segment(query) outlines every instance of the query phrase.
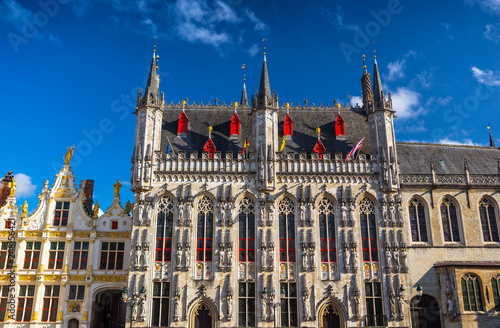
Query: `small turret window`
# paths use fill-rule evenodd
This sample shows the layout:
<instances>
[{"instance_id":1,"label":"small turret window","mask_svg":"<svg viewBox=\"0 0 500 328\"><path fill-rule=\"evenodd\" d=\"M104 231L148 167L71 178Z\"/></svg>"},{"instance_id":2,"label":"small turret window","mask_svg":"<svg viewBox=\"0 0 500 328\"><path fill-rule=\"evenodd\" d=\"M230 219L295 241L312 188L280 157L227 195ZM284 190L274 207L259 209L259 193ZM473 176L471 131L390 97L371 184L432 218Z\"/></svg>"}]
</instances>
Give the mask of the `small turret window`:
<instances>
[{"instance_id":1,"label":"small turret window","mask_svg":"<svg viewBox=\"0 0 500 328\"><path fill-rule=\"evenodd\" d=\"M339 113L335 121L335 135L338 136L345 136L345 132L344 121L340 114Z\"/></svg>"},{"instance_id":2,"label":"small turret window","mask_svg":"<svg viewBox=\"0 0 500 328\"><path fill-rule=\"evenodd\" d=\"M188 119L184 111L183 111L179 117L178 122L178 130L177 132L178 136L183 136L187 135L188 127Z\"/></svg>"},{"instance_id":3,"label":"small turret window","mask_svg":"<svg viewBox=\"0 0 500 328\"><path fill-rule=\"evenodd\" d=\"M237 114L235 112L230 123L230 134L231 136L240 135L240 120Z\"/></svg>"},{"instance_id":4,"label":"small turret window","mask_svg":"<svg viewBox=\"0 0 500 328\"><path fill-rule=\"evenodd\" d=\"M287 114L284 121L284 126L283 135L286 136L293 136L293 121L288 113Z\"/></svg>"}]
</instances>

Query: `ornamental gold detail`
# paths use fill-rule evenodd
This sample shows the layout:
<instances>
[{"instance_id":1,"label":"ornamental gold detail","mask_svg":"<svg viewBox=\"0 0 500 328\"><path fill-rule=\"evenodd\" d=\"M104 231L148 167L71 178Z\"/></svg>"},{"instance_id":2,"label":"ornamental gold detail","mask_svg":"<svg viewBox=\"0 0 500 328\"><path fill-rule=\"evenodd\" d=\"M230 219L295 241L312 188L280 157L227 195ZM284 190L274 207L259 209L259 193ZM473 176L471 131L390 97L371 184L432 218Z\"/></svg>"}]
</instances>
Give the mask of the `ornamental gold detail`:
<instances>
[{"instance_id":1,"label":"ornamental gold detail","mask_svg":"<svg viewBox=\"0 0 500 328\"><path fill-rule=\"evenodd\" d=\"M105 282L127 282L127 275L95 275L94 277L94 281Z\"/></svg>"},{"instance_id":2,"label":"ornamental gold detail","mask_svg":"<svg viewBox=\"0 0 500 328\"><path fill-rule=\"evenodd\" d=\"M46 275L48 276L44 276L44 281L53 282L60 282L61 280L61 276L51 275Z\"/></svg>"},{"instance_id":3,"label":"ornamental gold detail","mask_svg":"<svg viewBox=\"0 0 500 328\"><path fill-rule=\"evenodd\" d=\"M27 281L32 282L36 281L36 276L34 275L27 275L23 276L19 276L19 281Z\"/></svg>"},{"instance_id":4,"label":"ornamental gold detail","mask_svg":"<svg viewBox=\"0 0 500 328\"><path fill-rule=\"evenodd\" d=\"M74 237L81 238L89 238L90 236L90 231L74 231Z\"/></svg>"},{"instance_id":5,"label":"ornamental gold detail","mask_svg":"<svg viewBox=\"0 0 500 328\"><path fill-rule=\"evenodd\" d=\"M78 313L80 312L82 307L83 307L83 302L75 301L71 302L68 302L67 307L67 312L70 313Z\"/></svg>"},{"instance_id":6,"label":"ornamental gold detail","mask_svg":"<svg viewBox=\"0 0 500 328\"><path fill-rule=\"evenodd\" d=\"M57 232L53 231L55 232L49 232L49 237L55 238L60 237L66 237L66 232Z\"/></svg>"},{"instance_id":7,"label":"ornamental gold detail","mask_svg":"<svg viewBox=\"0 0 500 328\"><path fill-rule=\"evenodd\" d=\"M42 237L42 232L40 231L26 231L25 233L25 237L29 238L30 237Z\"/></svg>"},{"instance_id":8,"label":"ornamental gold detail","mask_svg":"<svg viewBox=\"0 0 500 328\"><path fill-rule=\"evenodd\" d=\"M88 311L84 311L82 319L82 321L87 321L88 319Z\"/></svg>"},{"instance_id":9,"label":"ornamental gold detail","mask_svg":"<svg viewBox=\"0 0 500 328\"><path fill-rule=\"evenodd\" d=\"M85 275L69 275L69 281L85 281Z\"/></svg>"},{"instance_id":10,"label":"ornamental gold detail","mask_svg":"<svg viewBox=\"0 0 500 328\"><path fill-rule=\"evenodd\" d=\"M38 311L34 311L32 315L32 321L37 321L38 319Z\"/></svg>"},{"instance_id":11,"label":"ornamental gold detail","mask_svg":"<svg viewBox=\"0 0 500 328\"><path fill-rule=\"evenodd\" d=\"M129 232L98 232L97 235L98 238L130 238L131 233Z\"/></svg>"},{"instance_id":12,"label":"ornamental gold detail","mask_svg":"<svg viewBox=\"0 0 500 328\"><path fill-rule=\"evenodd\" d=\"M10 275L2 275L4 276L0 276L0 281L9 281L10 279Z\"/></svg>"},{"instance_id":13,"label":"ornamental gold detail","mask_svg":"<svg viewBox=\"0 0 500 328\"><path fill-rule=\"evenodd\" d=\"M8 237L9 235L9 231L1 231L0 233L0 237Z\"/></svg>"},{"instance_id":14,"label":"ornamental gold detail","mask_svg":"<svg viewBox=\"0 0 500 328\"><path fill-rule=\"evenodd\" d=\"M69 189L63 188L59 188L56 192L54 196L54 198L70 198L72 195Z\"/></svg>"},{"instance_id":15,"label":"ornamental gold detail","mask_svg":"<svg viewBox=\"0 0 500 328\"><path fill-rule=\"evenodd\" d=\"M63 319L63 313L61 310L59 313L58 311L57 321L62 321Z\"/></svg>"}]
</instances>

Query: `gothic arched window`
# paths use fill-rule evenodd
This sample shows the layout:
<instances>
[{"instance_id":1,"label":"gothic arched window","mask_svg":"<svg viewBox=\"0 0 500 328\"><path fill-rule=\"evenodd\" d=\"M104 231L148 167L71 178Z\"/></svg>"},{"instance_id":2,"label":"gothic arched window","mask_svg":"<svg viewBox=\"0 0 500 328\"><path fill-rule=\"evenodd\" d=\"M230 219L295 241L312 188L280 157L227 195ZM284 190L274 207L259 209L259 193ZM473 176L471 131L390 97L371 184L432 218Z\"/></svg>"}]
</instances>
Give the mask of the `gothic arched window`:
<instances>
[{"instance_id":1,"label":"gothic arched window","mask_svg":"<svg viewBox=\"0 0 500 328\"><path fill-rule=\"evenodd\" d=\"M499 233L498 231L497 220L495 213L495 209L493 204L488 198L483 198L479 204L480 217L483 234L484 242L500 242Z\"/></svg>"},{"instance_id":2,"label":"gothic arched window","mask_svg":"<svg viewBox=\"0 0 500 328\"><path fill-rule=\"evenodd\" d=\"M240 133L240 120L236 112L235 112L231 120L230 125L230 136L237 135L241 134Z\"/></svg>"},{"instance_id":3,"label":"gothic arched window","mask_svg":"<svg viewBox=\"0 0 500 328\"><path fill-rule=\"evenodd\" d=\"M210 262L212 261L213 241L213 237L214 233L213 228L213 221L214 205L212 199L204 194L199 200L197 207L198 216L197 223L196 257L196 261L205 261Z\"/></svg>"},{"instance_id":4,"label":"gothic arched window","mask_svg":"<svg viewBox=\"0 0 500 328\"><path fill-rule=\"evenodd\" d=\"M456 206L453 200L449 197L445 197L440 206L443 229L444 238L445 242L460 242L460 234Z\"/></svg>"},{"instance_id":5,"label":"gothic arched window","mask_svg":"<svg viewBox=\"0 0 500 328\"><path fill-rule=\"evenodd\" d=\"M496 311L500 311L500 275L499 275L495 277L492 277L491 281L492 287L493 296L495 305L495 309Z\"/></svg>"},{"instance_id":6,"label":"gothic arched window","mask_svg":"<svg viewBox=\"0 0 500 328\"><path fill-rule=\"evenodd\" d=\"M415 242L428 242L428 238L426 221L425 210L424 205L420 199L414 197L410 202L408 207L409 213L412 241Z\"/></svg>"},{"instance_id":7,"label":"gothic arched window","mask_svg":"<svg viewBox=\"0 0 500 328\"><path fill-rule=\"evenodd\" d=\"M255 205L253 201L248 197L244 197L240 203L239 208L239 262L255 262Z\"/></svg>"},{"instance_id":8,"label":"gothic arched window","mask_svg":"<svg viewBox=\"0 0 500 328\"><path fill-rule=\"evenodd\" d=\"M188 119L184 111L183 111L179 117L178 120L178 126L177 135L186 135L188 131Z\"/></svg>"},{"instance_id":9,"label":"gothic arched window","mask_svg":"<svg viewBox=\"0 0 500 328\"><path fill-rule=\"evenodd\" d=\"M462 291L464 307L464 311L483 311L483 305L481 287L481 283L479 279L476 275L472 274L466 274L461 278Z\"/></svg>"},{"instance_id":10,"label":"gothic arched window","mask_svg":"<svg viewBox=\"0 0 500 328\"><path fill-rule=\"evenodd\" d=\"M319 216L320 244L321 262L336 262L336 242L335 215L334 217L335 209L334 204L330 198L325 197L320 200L318 208Z\"/></svg>"},{"instance_id":11,"label":"gothic arched window","mask_svg":"<svg viewBox=\"0 0 500 328\"><path fill-rule=\"evenodd\" d=\"M165 196L160 199L158 205L157 222L156 245L155 261L159 262L166 261L171 261L172 249L173 223L173 219L174 207L173 200L169 196Z\"/></svg>"},{"instance_id":12,"label":"gothic arched window","mask_svg":"<svg viewBox=\"0 0 500 328\"><path fill-rule=\"evenodd\" d=\"M284 122L283 135L286 136L293 136L293 120L292 120L290 115L287 113L286 118L285 116Z\"/></svg>"},{"instance_id":13,"label":"gothic arched window","mask_svg":"<svg viewBox=\"0 0 500 328\"><path fill-rule=\"evenodd\" d=\"M295 262L295 235L296 233L294 223L294 219L295 207L293 201L289 197L285 196L279 203L278 209L279 213L279 242L280 262Z\"/></svg>"},{"instance_id":14,"label":"gothic arched window","mask_svg":"<svg viewBox=\"0 0 500 328\"><path fill-rule=\"evenodd\" d=\"M378 262L377 232L376 228L375 211L375 207L373 202L369 197L364 197L360 202L359 206L360 216L362 243L363 261L373 261Z\"/></svg>"}]
</instances>

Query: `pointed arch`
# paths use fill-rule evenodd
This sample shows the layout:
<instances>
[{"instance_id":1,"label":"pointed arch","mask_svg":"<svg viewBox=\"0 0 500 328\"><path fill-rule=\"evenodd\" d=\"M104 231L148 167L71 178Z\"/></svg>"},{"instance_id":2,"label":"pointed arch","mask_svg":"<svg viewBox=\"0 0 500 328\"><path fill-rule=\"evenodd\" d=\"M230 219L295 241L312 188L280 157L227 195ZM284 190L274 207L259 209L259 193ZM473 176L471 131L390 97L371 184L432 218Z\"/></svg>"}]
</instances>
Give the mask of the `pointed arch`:
<instances>
[{"instance_id":1,"label":"pointed arch","mask_svg":"<svg viewBox=\"0 0 500 328\"><path fill-rule=\"evenodd\" d=\"M332 295L320 301L318 308L317 314L318 326L320 328L325 328L324 319L325 315L332 314L337 314L339 318L339 327L343 328L347 328L347 324L349 317L348 310L343 302L338 298Z\"/></svg>"},{"instance_id":2,"label":"pointed arch","mask_svg":"<svg viewBox=\"0 0 500 328\"><path fill-rule=\"evenodd\" d=\"M173 233L174 229L174 213L178 207L175 202L175 198L170 192L166 192L160 197L158 197L156 213L156 227L155 238L155 262L171 262L172 258Z\"/></svg>"},{"instance_id":3,"label":"pointed arch","mask_svg":"<svg viewBox=\"0 0 500 328\"><path fill-rule=\"evenodd\" d=\"M335 207L337 203L337 200L335 196L330 192L329 191L325 191L320 193L315 197L314 204L317 209L318 206L320 201L324 198L329 198L334 203Z\"/></svg>"},{"instance_id":4,"label":"pointed arch","mask_svg":"<svg viewBox=\"0 0 500 328\"><path fill-rule=\"evenodd\" d=\"M461 279L461 286L462 290L464 311L484 311L483 291L483 286L480 277L472 273L468 273L463 275Z\"/></svg>"},{"instance_id":5,"label":"pointed arch","mask_svg":"<svg viewBox=\"0 0 500 328\"><path fill-rule=\"evenodd\" d=\"M289 193L285 192L277 201L278 223L279 249L279 258L280 262L296 262L296 242L295 238L296 234L296 230L295 215L297 206L295 198Z\"/></svg>"},{"instance_id":6,"label":"pointed arch","mask_svg":"<svg viewBox=\"0 0 500 328\"><path fill-rule=\"evenodd\" d=\"M195 210L197 214L196 219L196 262L213 262L213 254L214 228L215 198L209 192L203 192L196 198L195 205Z\"/></svg>"},{"instance_id":7,"label":"pointed arch","mask_svg":"<svg viewBox=\"0 0 500 328\"><path fill-rule=\"evenodd\" d=\"M188 131L188 125L189 121L186 114L185 113L183 110L178 119L178 124L177 135L180 136L186 136Z\"/></svg>"},{"instance_id":8,"label":"pointed arch","mask_svg":"<svg viewBox=\"0 0 500 328\"><path fill-rule=\"evenodd\" d=\"M230 136L236 136L240 135L240 120L236 112L235 112L231 119L230 124Z\"/></svg>"},{"instance_id":9,"label":"pointed arch","mask_svg":"<svg viewBox=\"0 0 500 328\"><path fill-rule=\"evenodd\" d=\"M320 261L329 263L336 262L337 256L336 245L337 241L336 237L337 233L336 226L336 205L335 198L330 193L324 192L316 199L316 206L318 215L319 239L320 257Z\"/></svg>"},{"instance_id":10,"label":"pointed arch","mask_svg":"<svg viewBox=\"0 0 500 328\"><path fill-rule=\"evenodd\" d=\"M345 132L344 121L342 117L339 113L335 121L335 136L345 136Z\"/></svg>"},{"instance_id":11,"label":"pointed arch","mask_svg":"<svg viewBox=\"0 0 500 328\"><path fill-rule=\"evenodd\" d=\"M462 238L461 238L460 213L460 208L459 203L456 198L450 195L446 195L442 197L439 203L440 214L443 232L443 237L445 242L461 242Z\"/></svg>"},{"instance_id":12,"label":"pointed arch","mask_svg":"<svg viewBox=\"0 0 500 328\"><path fill-rule=\"evenodd\" d=\"M479 216L481 224L483 235L483 242L500 242L499 229L500 224L498 218L498 207L494 199L486 195L479 200L478 208L479 210Z\"/></svg>"},{"instance_id":13,"label":"pointed arch","mask_svg":"<svg viewBox=\"0 0 500 328\"><path fill-rule=\"evenodd\" d=\"M206 309L209 311L209 315L211 319L211 328L215 328L219 327L219 322L220 320L219 315L219 311L217 307L212 299L206 296L201 296L194 300L187 312L189 323L189 328L195 328L196 317L200 314L199 310Z\"/></svg>"},{"instance_id":14,"label":"pointed arch","mask_svg":"<svg viewBox=\"0 0 500 328\"><path fill-rule=\"evenodd\" d=\"M376 209L376 202L373 196L367 193L365 193L358 198L358 209L360 218L361 236L362 243L361 245L363 262L379 262L378 247L378 236L377 232Z\"/></svg>"},{"instance_id":15,"label":"pointed arch","mask_svg":"<svg viewBox=\"0 0 500 328\"><path fill-rule=\"evenodd\" d=\"M428 203L425 199L418 195L412 195L408 200L407 206L409 217L410 224L411 242L421 242L430 243L430 228Z\"/></svg>"},{"instance_id":16,"label":"pointed arch","mask_svg":"<svg viewBox=\"0 0 500 328\"><path fill-rule=\"evenodd\" d=\"M284 120L283 130L283 134L285 137L288 136L292 137L293 135L293 121L288 112Z\"/></svg>"}]
</instances>

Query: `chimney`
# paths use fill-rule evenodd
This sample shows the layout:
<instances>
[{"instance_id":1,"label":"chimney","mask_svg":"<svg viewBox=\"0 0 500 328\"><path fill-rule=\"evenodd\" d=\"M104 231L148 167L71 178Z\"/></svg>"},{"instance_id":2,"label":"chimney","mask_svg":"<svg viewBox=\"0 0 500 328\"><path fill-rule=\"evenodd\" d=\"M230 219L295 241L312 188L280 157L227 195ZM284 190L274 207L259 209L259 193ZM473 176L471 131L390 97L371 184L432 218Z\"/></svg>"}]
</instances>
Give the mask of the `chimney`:
<instances>
[{"instance_id":1,"label":"chimney","mask_svg":"<svg viewBox=\"0 0 500 328\"><path fill-rule=\"evenodd\" d=\"M93 194L94 180L85 180L84 192L85 196L85 206L87 209L88 213L92 213L93 201Z\"/></svg>"},{"instance_id":2,"label":"chimney","mask_svg":"<svg viewBox=\"0 0 500 328\"><path fill-rule=\"evenodd\" d=\"M8 172L2 180L1 182L0 189L0 207L2 207L6 204L7 198L10 194L10 190L9 183L10 182L12 181L14 176L13 177L12 171L8 171Z\"/></svg>"}]
</instances>

